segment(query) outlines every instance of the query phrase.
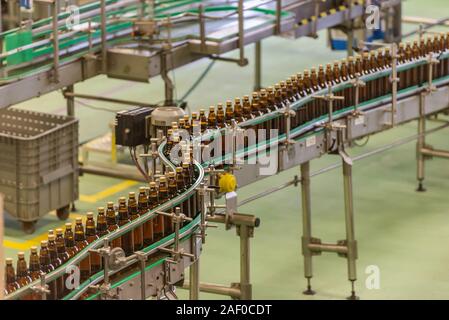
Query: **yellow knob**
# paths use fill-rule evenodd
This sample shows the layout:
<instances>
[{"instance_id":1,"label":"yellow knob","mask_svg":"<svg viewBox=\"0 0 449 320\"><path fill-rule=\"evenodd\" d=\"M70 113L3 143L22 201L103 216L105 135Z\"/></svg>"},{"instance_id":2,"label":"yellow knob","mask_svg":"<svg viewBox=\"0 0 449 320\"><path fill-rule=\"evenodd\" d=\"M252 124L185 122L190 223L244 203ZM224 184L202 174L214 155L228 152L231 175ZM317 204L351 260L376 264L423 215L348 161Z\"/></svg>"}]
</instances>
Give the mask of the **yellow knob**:
<instances>
[{"instance_id":1,"label":"yellow knob","mask_svg":"<svg viewBox=\"0 0 449 320\"><path fill-rule=\"evenodd\" d=\"M219 182L220 192L228 193L229 192L235 191L235 190L237 186L237 181L234 175L233 175L229 173L226 173L220 176Z\"/></svg>"}]
</instances>

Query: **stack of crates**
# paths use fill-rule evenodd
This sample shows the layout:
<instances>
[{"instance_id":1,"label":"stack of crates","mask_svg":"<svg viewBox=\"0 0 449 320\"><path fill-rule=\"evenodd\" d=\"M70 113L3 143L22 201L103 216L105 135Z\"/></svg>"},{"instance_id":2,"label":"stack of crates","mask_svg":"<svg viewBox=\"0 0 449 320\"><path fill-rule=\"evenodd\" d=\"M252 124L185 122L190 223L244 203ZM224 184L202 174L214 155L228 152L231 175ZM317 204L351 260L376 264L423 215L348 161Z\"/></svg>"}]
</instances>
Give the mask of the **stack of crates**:
<instances>
[{"instance_id":1,"label":"stack of crates","mask_svg":"<svg viewBox=\"0 0 449 320\"><path fill-rule=\"evenodd\" d=\"M70 204L78 199L78 120L72 117L47 114L12 108L0 110L0 193L5 194L5 211L22 222L23 230L28 233L34 232L34 226L38 219L51 211L56 210L60 219L68 219Z\"/></svg>"}]
</instances>

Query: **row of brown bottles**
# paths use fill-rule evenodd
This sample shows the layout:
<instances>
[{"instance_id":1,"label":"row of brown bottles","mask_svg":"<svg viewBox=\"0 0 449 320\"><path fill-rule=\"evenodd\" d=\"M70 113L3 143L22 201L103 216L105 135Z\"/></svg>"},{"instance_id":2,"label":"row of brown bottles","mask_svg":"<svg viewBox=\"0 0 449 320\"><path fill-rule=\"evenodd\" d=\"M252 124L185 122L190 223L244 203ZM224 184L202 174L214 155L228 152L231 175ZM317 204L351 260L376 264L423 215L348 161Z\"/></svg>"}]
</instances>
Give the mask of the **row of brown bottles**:
<instances>
[{"instance_id":1,"label":"row of brown bottles","mask_svg":"<svg viewBox=\"0 0 449 320\"><path fill-rule=\"evenodd\" d=\"M177 129L185 129L191 134L196 133L195 129L201 132L228 127L235 121L239 123L282 108L288 104L327 88L329 85L334 86L354 79L358 76L373 74L391 68L393 60L390 47L383 49L375 50L329 64L298 73L275 85L255 92L250 96L226 101L225 106L218 104L217 108L211 106L207 115L205 109L200 109L199 113L193 112L191 117L186 116L175 123L168 135L168 151L180 141L176 134ZM421 59L431 53L438 54L449 50L449 33L432 36L424 40L405 43L401 43L398 47L398 64L405 64ZM329 111L327 102L323 100L312 99L297 110L296 116L291 119L291 129L303 125L327 115ZM374 80L367 82L365 87L359 87L359 104L375 98L391 94L390 74L386 73ZM421 86L428 81L428 65L413 66L413 67L398 73L399 83L398 90L414 86ZM355 89L352 85L335 93L339 96L343 96L344 100L334 101L333 112L355 106ZM273 119L249 128L256 129L279 129L279 135L286 132L285 118L281 115ZM449 75L449 59L445 58L432 67L434 79ZM223 156L226 148L222 148Z\"/></svg>"},{"instance_id":2,"label":"row of brown bottles","mask_svg":"<svg viewBox=\"0 0 449 320\"><path fill-rule=\"evenodd\" d=\"M159 205L183 193L193 182L194 175L192 166L186 163L176 169L176 172L170 172L160 177L155 181L150 183L148 187L140 187L138 196L133 192L129 193L128 200L124 197L119 198L118 208L111 202L107 203L107 208L99 207L96 222L92 211L86 214L85 226L81 218L77 218L74 226L70 223L65 223L65 229L48 230L48 240L42 241L39 253L37 247L31 247L28 268L24 252L18 253L17 268L13 269L13 259L6 259L6 284L5 293L9 294L22 287L38 279L41 272L48 273L63 265L93 242L109 233L114 231L145 214ZM131 231L117 238L111 240L111 247L121 247L129 255L161 239L165 236L173 232L173 228L171 218L158 214L156 217L138 226ZM79 264L81 282L85 281L92 275L102 270L102 257L97 253L90 252ZM68 275L64 275L48 284L50 293L46 296L50 299L59 299L71 292L65 285ZM180 204L184 214L194 217L193 201L189 199ZM23 296L23 299L40 299L40 295L33 293Z\"/></svg>"}]
</instances>

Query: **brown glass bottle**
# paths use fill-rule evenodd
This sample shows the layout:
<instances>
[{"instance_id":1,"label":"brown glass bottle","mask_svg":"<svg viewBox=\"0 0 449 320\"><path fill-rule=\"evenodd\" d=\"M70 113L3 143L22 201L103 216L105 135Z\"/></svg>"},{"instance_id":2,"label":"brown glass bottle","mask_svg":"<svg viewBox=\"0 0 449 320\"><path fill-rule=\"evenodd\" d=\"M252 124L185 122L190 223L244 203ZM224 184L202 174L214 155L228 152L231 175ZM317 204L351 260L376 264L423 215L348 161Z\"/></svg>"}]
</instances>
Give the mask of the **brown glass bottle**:
<instances>
[{"instance_id":1,"label":"brown glass bottle","mask_svg":"<svg viewBox=\"0 0 449 320\"><path fill-rule=\"evenodd\" d=\"M180 194L181 194L188 189L184 182L183 169L182 167L177 167L176 170L176 184L179 195ZM182 211L186 216L190 216L190 203L189 199L187 199L182 202L180 206Z\"/></svg>"},{"instance_id":2,"label":"brown glass bottle","mask_svg":"<svg viewBox=\"0 0 449 320\"><path fill-rule=\"evenodd\" d=\"M167 200L168 197L167 192L164 192L164 200L159 198L160 194L159 192L159 188L155 182L151 182L150 184L149 197L149 201L150 209L157 207L161 203ZM164 234L164 215L157 215L153 220L153 238L155 242L163 238ZM161 177L159 180L159 183L161 179L165 180L165 177Z\"/></svg>"},{"instance_id":3,"label":"brown glass bottle","mask_svg":"<svg viewBox=\"0 0 449 320\"><path fill-rule=\"evenodd\" d=\"M309 70L304 70L303 73L303 78L304 90L307 96L311 95L313 93ZM307 121L310 121L316 118L316 109L314 105L314 101L311 101L304 106L306 113Z\"/></svg>"},{"instance_id":4,"label":"brown glass bottle","mask_svg":"<svg viewBox=\"0 0 449 320\"><path fill-rule=\"evenodd\" d=\"M108 230L110 233L113 232L119 228L117 221L116 213L113 202L107 202L106 218ZM110 246L113 248L118 247L122 247L122 244L121 237L116 237L118 238L112 239Z\"/></svg>"},{"instance_id":5,"label":"brown glass bottle","mask_svg":"<svg viewBox=\"0 0 449 320\"><path fill-rule=\"evenodd\" d=\"M147 188L143 187L139 187L138 204L138 211L140 216L147 214L149 210L149 204L147 192ZM143 237L143 246L147 246L151 244L153 240L153 227L152 220L149 220L143 224L143 231L142 229Z\"/></svg>"},{"instance_id":6,"label":"brown glass bottle","mask_svg":"<svg viewBox=\"0 0 449 320\"><path fill-rule=\"evenodd\" d=\"M364 74L369 74L378 72L377 71L377 60L374 51L370 51L372 52L364 52L363 57L363 68ZM376 96L376 91L378 86L377 83L378 80L372 80L366 82L366 95L367 95L366 99L369 100Z\"/></svg>"},{"instance_id":7,"label":"brown glass bottle","mask_svg":"<svg viewBox=\"0 0 449 320\"><path fill-rule=\"evenodd\" d=\"M65 226L65 230L64 235L66 250L70 258L74 256L79 251L75 244L74 236L71 223L66 223Z\"/></svg>"},{"instance_id":8,"label":"brown glass bottle","mask_svg":"<svg viewBox=\"0 0 449 320\"><path fill-rule=\"evenodd\" d=\"M208 128L210 129L214 129L218 128L217 123L217 115L215 111L215 107L214 106L210 106L209 109L208 120L207 118L208 124Z\"/></svg>"},{"instance_id":9,"label":"brown glass bottle","mask_svg":"<svg viewBox=\"0 0 449 320\"><path fill-rule=\"evenodd\" d=\"M55 269L59 267L62 263L58 256L56 243L55 240L56 237L53 231L54 230L49 230L48 235L48 241L47 245L50 257L51 264L52 264ZM48 295L48 299L52 300L57 298L58 290L57 292L58 288L62 288L63 286L63 277L60 278L55 280L48 284L51 289L49 290L52 292ZM31 268L31 257L30 259L30 270Z\"/></svg>"},{"instance_id":10,"label":"brown glass bottle","mask_svg":"<svg viewBox=\"0 0 449 320\"><path fill-rule=\"evenodd\" d=\"M447 48L446 45L445 33L440 33L439 38L438 36L439 52L441 53L445 52ZM441 59L439 64L438 65L438 77L442 77L442 76L446 75L445 70L445 64L446 60Z\"/></svg>"},{"instance_id":11,"label":"brown glass bottle","mask_svg":"<svg viewBox=\"0 0 449 320\"><path fill-rule=\"evenodd\" d=\"M99 239L99 235L97 234L96 223L95 225L94 215L91 211L86 214L85 238L88 244L89 244ZM102 259L100 254L91 252L90 255L91 274L92 274L96 273L102 269Z\"/></svg>"},{"instance_id":12,"label":"brown glass bottle","mask_svg":"<svg viewBox=\"0 0 449 320\"><path fill-rule=\"evenodd\" d=\"M56 232L56 236L55 240L57 253L59 258L61 262L61 264L64 264L68 259L69 261L70 256L66 249L65 241L63 235L63 230L59 228L55 230Z\"/></svg>"},{"instance_id":13,"label":"brown glass bottle","mask_svg":"<svg viewBox=\"0 0 449 320\"><path fill-rule=\"evenodd\" d=\"M299 99L300 98L298 90L298 80L296 75L292 75L290 78L291 85L291 89L293 96L293 98L295 101Z\"/></svg>"},{"instance_id":14,"label":"brown glass bottle","mask_svg":"<svg viewBox=\"0 0 449 320\"><path fill-rule=\"evenodd\" d=\"M243 116L243 109L241 103L240 98L236 97L234 100L234 119L238 122L242 122L244 121Z\"/></svg>"},{"instance_id":15,"label":"brown glass bottle","mask_svg":"<svg viewBox=\"0 0 449 320\"><path fill-rule=\"evenodd\" d=\"M169 172L167 176L167 182L169 197L170 199L175 198L178 194L176 179L176 175L175 172ZM167 234L172 232L173 231L172 224L172 219L169 217L165 217L165 226Z\"/></svg>"},{"instance_id":16,"label":"brown glass bottle","mask_svg":"<svg viewBox=\"0 0 449 320\"><path fill-rule=\"evenodd\" d=\"M96 210L98 210L96 226L96 231L99 238L101 238L107 234L108 234L108 229L106 216L104 207L100 207Z\"/></svg>"},{"instance_id":17,"label":"brown glass bottle","mask_svg":"<svg viewBox=\"0 0 449 320\"><path fill-rule=\"evenodd\" d=\"M351 79L349 73L349 65L348 67L349 60L345 59L341 61L340 66L340 74L341 82L344 82L343 83L347 82ZM345 107L348 107L353 105L352 97L350 93L351 93L353 89L354 88L350 87L349 88L345 88L343 91L344 100L343 101Z\"/></svg>"},{"instance_id":18,"label":"brown glass bottle","mask_svg":"<svg viewBox=\"0 0 449 320\"><path fill-rule=\"evenodd\" d=\"M17 260L16 269L16 281L20 288L25 286L32 282L32 280L30 276L29 277L29 273L26 260L25 259L25 253L23 252L18 252L17 256L18 256Z\"/></svg>"},{"instance_id":19,"label":"brown glass bottle","mask_svg":"<svg viewBox=\"0 0 449 320\"><path fill-rule=\"evenodd\" d=\"M129 223L130 221L126 199L125 197L121 197L120 199L119 197L118 218L118 223L119 227L121 227ZM134 245L133 240L133 234L132 232L128 232L121 236L121 240L122 248L127 256L131 255L133 252Z\"/></svg>"},{"instance_id":20,"label":"brown glass bottle","mask_svg":"<svg viewBox=\"0 0 449 320\"><path fill-rule=\"evenodd\" d=\"M326 74L325 70L323 65L319 65L317 77L318 81L318 87L321 89L323 89L327 87Z\"/></svg>"},{"instance_id":21,"label":"brown glass bottle","mask_svg":"<svg viewBox=\"0 0 449 320\"><path fill-rule=\"evenodd\" d=\"M385 66L387 69L392 67L392 62L393 62L390 50L387 46L384 51L384 56ZM390 78L391 77L387 76L385 77L384 78L384 82L383 87L384 91L384 95L390 94L391 92L391 83Z\"/></svg>"},{"instance_id":22,"label":"brown glass bottle","mask_svg":"<svg viewBox=\"0 0 449 320\"><path fill-rule=\"evenodd\" d=\"M190 135L192 134L191 130L191 126L190 119L189 115L185 114L187 115L184 115L184 130L186 130L186 132Z\"/></svg>"},{"instance_id":23,"label":"brown glass bottle","mask_svg":"<svg viewBox=\"0 0 449 320\"><path fill-rule=\"evenodd\" d=\"M51 262L55 268L59 267L62 263L58 257L55 239L56 237L54 233L53 233L51 229L48 233L48 248L50 256Z\"/></svg>"},{"instance_id":24,"label":"brown glass bottle","mask_svg":"<svg viewBox=\"0 0 449 320\"><path fill-rule=\"evenodd\" d=\"M16 280L20 287L26 286L28 284L32 282L32 278L30 277L28 269L26 260L25 259L25 253L23 252L18 252L17 256L18 256L16 267L16 276L17 280Z\"/></svg>"},{"instance_id":25,"label":"brown glass bottle","mask_svg":"<svg viewBox=\"0 0 449 320\"><path fill-rule=\"evenodd\" d=\"M284 81L280 81L279 84L279 86L281 94L281 100L284 105L285 106L288 100L288 95L286 82Z\"/></svg>"},{"instance_id":26,"label":"brown glass bottle","mask_svg":"<svg viewBox=\"0 0 449 320\"><path fill-rule=\"evenodd\" d=\"M358 55L357 54L354 65L355 74L361 76L362 76L366 73L364 69L364 65L362 56ZM362 102L368 100L367 92L367 88L365 85L364 87L360 87L359 90L360 94L359 95L359 101Z\"/></svg>"},{"instance_id":27,"label":"brown glass bottle","mask_svg":"<svg viewBox=\"0 0 449 320\"><path fill-rule=\"evenodd\" d=\"M243 112L243 118L246 120L250 119L253 117L251 111L251 103L250 99L248 95L245 95L243 98L242 108Z\"/></svg>"},{"instance_id":28,"label":"brown glass bottle","mask_svg":"<svg viewBox=\"0 0 449 320\"><path fill-rule=\"evenodd\" d=\"M191 122L190 124L192 128L193 124L199 123L198 117L198 113L196 112L192 112L191 117Z\"/></svg>"},{"instance_id":29,"label":"brown glass bottle","mask_svg":"<svg viewBox=\"0 0 449 320\"><path fill-rule=\"evenodd\" d=\"M48 241L42 239L41 244L41 248L39 253L40 269L43 272L47 274L54 270L54 266L51 263L50 255L48 249Z\"/></svg>"},{"instance_id":30,"label":"brown glass bottle","mask_svg":"<svg viewBox=\"0 0 449 320\"><path fill-rule=\"evenodd\" d=\"M82 220L80 217L76 219L75 224L75 233L74 237L76 246L79 251L83 250L88 244L87 240L86 239L83 225ZM83 282L90 277L91 273L91 265L90 256L88 255L83 259L81 260L79 264L80 272L80 276L81 282Z\"/></svg>"},{"instance_id":31,"label":"brown glass bottle","mask_svg":"<svg viewBox=\"0 0 449 320\"><path fill-rule=\"evenodd\" d=\"M5 276L6 280L5 285L5 295L11 294L12 293L20 288L19 284L16 280L16 275L15 270L13 264L13 259L11 258L6 258L5 261Z\"/></svg>"},{"instance_id":32,"label":"brown glass bottle","mask_svg":"<svg viewBox=\"0 0 449 320\"><path fill-rule=\"evenodd\" d=\"M184 130L185 128L185 122L184 118L180 118L178 121L178 129L180 130Z\"/></svg>"},{"instance_id":33,"label":"brown glass bottle","mask_svg":"<svg viewBox=\"0 0 449 320\"><path fill-rule=\"evenodd\" d=\"M134 221L140 217L138 207L136 196L134 192L130 192L128 196L128 210L130 221ZM143 225L138 225L140 226L135 227L133 231L133 237L134 251L138 251L142 249L143 247Z\"/></svg>"},{"instance_id":34,"label":"brown glass bottle","mask_svg":"<svg viewBox=\"0 0 449 320\"><path fill-rule=\"evenodd\" d=\"M269 105L268 95L268 91L265 89L261 89L260 92L258 114L255 115L257 116L270 112Z\"/></svg>"},{"instance_id":35,"label":"brown glass bottle","mask_svg":"<svg viewBox=\"0 0 449 320\"><path fill-rule=\"evenodd\" d=\"M274 87L271 86L267 88L267 98L268 102L267 109L268 107L267 113L273 111L277 109L276 102L275 91Z\"/></svg>"},{"instance_id":36,"label":"brown glass bottle","mask_svg":"<svg viewBox=\"0 0 449 320\"><path fill-rule=\"evenodd\" d=\"M208 122L205 111L204 109L200 109L199 114L199 120L200 124L201 132L203 132L207 129L208 125Z\"/></svg>"},{"instance_id":37,"label":"brown glass bottle","mask_svg":"<svg viewBox=\"0 0 449 320\"><path fill-rule=\"evenodd\" d=\"M40 265L38 253L38 250L36 246L32 246L30 249L29 266L29 274L33 282L34 281L40 278Z\"/></svg>"},{"instance_id":38,"label":"brown glass bottle","mask_svg":"<svg viewBox=\"0 0 449 320\"><path fill-rule=\"evenodd\" d=\"M51 264L51 260L50 255L48 248L48 241L45 240L41 241L41 246L39 254L40 271L47 274L55 270L55 267ZM66 290L64 285L66 277L63 276L51 283L49 285L50 294L48 296L49 299L55 299L63 297L69 290ZM62 284L64 287L57 287Z\"/></svg>"},{"instance_id":39,"label":"brown glass bottle","mask_svg":"<svg viewBox=\"0 0 449 320\"><path fill-rule=\"evenodd\" d=\"M227 100L226 103L225 118L225 122L228 127L231 127L232 125L232 121L234 118L234 112L231 100Z\"/></svg>"},{"instance_id":40,"label":"brown glass bottle","mask_svg":"<svg viewBox=\"0 0 449 320\"><path fill-rule=\"evenodd\" d=\"M266 113L269 113L273 111L277 110L276 99L276 93L274 87L271 86L267 88L267 104L266 109L262 112ZM271 129L269 128L274 128L275 124L278 120L277 118L273 119L267 123L267 130Z\"/></svg>"},{"instance_id":41,"label":"brown glass bottle","mask_svg":"<svg viewBox=\"0 0 449 320\"><path fill-rule=\"evenodd\" d=\"M226 123L225 120L226 120L225 111L223 108L223 104L222 103L218 103L217 106L217 127L220 128L224 128Z\"/></svg>"},{"instance_id":42,"label":"brown glass bottle","mask_svg":"<svg viewBox=\"0 0 449 320\"><path fill-rule=\"evenodd\" d=\"M39 279L40 279L40 263L38 253L38 249L36 246L32 246L30 249L29 264L29 275L31 278L33 282ZM30 295L29 299L34 300L39 300L41 299L41 295L39 293L35 292ZM53 290L48 297L50 299L55 299L56 288L55 287L56 280L54 281L53 282ZM49 286L51 286L50 283Z\"/></svg>"}]
</instances>

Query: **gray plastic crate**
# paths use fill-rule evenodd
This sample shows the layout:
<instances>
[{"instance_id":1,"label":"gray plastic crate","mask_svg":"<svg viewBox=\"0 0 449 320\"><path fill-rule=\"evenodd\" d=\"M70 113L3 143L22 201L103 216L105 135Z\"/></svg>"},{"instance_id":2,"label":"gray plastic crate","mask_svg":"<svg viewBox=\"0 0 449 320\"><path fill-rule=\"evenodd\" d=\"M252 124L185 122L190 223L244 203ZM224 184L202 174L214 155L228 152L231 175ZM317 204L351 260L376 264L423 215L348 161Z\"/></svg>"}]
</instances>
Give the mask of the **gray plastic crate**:
<instances>
[{"instance_id":1,"label":"gray plastic crate","mask_svg":"<svg viewBox=\"0 0 449 320\"><path fill-rule=\"evenodd\" d=\"M69 205L78 198L78 120L71 117L47 114L12 108L0 110L0 192L5 194L5 210L23 223L24 232L33 232L35 222L41 217L53 210L57 210L58 216L62 219L67 219L69 212Z\"/></svg>"}]
</instances>

